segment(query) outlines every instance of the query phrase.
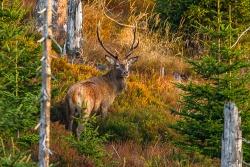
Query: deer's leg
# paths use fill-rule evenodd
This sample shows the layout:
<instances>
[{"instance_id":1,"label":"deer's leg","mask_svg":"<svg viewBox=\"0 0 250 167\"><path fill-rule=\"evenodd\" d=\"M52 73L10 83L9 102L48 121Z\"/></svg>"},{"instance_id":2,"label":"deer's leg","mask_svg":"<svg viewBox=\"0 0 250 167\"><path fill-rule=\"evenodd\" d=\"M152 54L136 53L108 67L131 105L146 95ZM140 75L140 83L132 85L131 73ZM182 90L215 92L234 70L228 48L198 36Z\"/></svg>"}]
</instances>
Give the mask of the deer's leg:
<instances>
[{"instance_id":1,"label":"deer's leg","mask_svg":"<svg viewBox=\"0 0 250 167\"><path fill-rule=\"evenodd\" d=\"M108 113L108 107L106 106L102 106L101 111L101 115L103 119L107 117Z\"/></svg>"},{"instance_id":2,"label":"deer's leg","mask_svg":"<svg viewBox=\"0 0 250 167\"><path fill-rule=\"evenodd\" d=\"M78 124L77 120L74 119L72 122L72 132L74 136L78 139L79 139L78 135L77 134L77 130Z\"/></svg>"},{"instance_id":3,"label":"deer's leg","mask_svg":"<svg viewBox=\"0 0 250 167\"><path fill-rule=\"evenodd\" d=\"M76 136L79 141L81 134L84 129L83 125L80 123L79 122L76 130Z\"/></svg>"},{"instance_id":4,"label":"deer's leg","mask_svg":"<svg viewBox=\"0 0 250 167\"><path fill-rule=\"evenodd\" d=\"M65 119L66 117L65 124L65 128L68 130L72 131L73 119L73 114L74 108L71 104L70 106L68 100L65 105Z\"/></svg>"},{"instance_id":5,"label":"deer's leg","mask_svg":"<svg viewBox=\"0 0 250 167\"><path fill-rule=\"evenodd\" d=\"M66 129L67 129L71 131L74 129L72 129L73 127L73 123L74 115L71 109L67 114L67 122L66 120L67 124L66 122L67 125Z\"/></svg>"},{"instance_id":6,"label":"deer's leg","mask_svg":"<svg viewBox=\"0 0 250 167\"><path fill-rule=\"evenodd\" d=\"M70 119L69 124L72 128L73 135L79 140L80 139L79 126L81 126L81 120L80 122L81 116L81 108L80 106L76 106L73 111L75 111L71 114L71 118L70 116L71 120Z\"/></svg>"},{"instance_id":7,"label":"deer's leg","mask_svg":"<svg viewBox=\"0 0 250 167\"><path fill-rule=\"evenodd\" d=\"M66 115L65 125L65 129L70 130L71 130L70 127L69 121L69 117L67 116Z\"/></svg>"},{"instance_id":8,"label":"deer's leg","mask_svg":"<svg viewBox=\"0 0 250 167\"><path fill-rule=\"evenodd\" d=\"M73 117L71 113L68 119L67 118L66 129L72 131L73 129Z\"/></svg>"},{"instance_id":9,"label":"deer's leg","mask_svg":"<svg viewBox=\"0 0 250 167\"><path fill-rule=\"evenodd\" d=\"M70 117L68 121L68 130L72 131L73 129L73 127L74 119L72 115L70 115Z\"/></svg>"},{"instance_id":10,"label":"deer's leg","mask_svg":"<svg viewBox=\"0 0 250 167\"><path fill-rule=\"evenodd\" d=\"M91 112L93 108L93 105L86 105L86 106L82 108L78 108L79 111L80 109L80 113L78 110L78 113L77 118L79 118L81 119L77 121L76 119L75 134L75 135L79 141L80 137L80 136L82 132L84 129L84 127L81 121L82 117L84 119L88 119L90 116ZM82 111L83 110L85 111Z\"/></svg>"}]
</instances>

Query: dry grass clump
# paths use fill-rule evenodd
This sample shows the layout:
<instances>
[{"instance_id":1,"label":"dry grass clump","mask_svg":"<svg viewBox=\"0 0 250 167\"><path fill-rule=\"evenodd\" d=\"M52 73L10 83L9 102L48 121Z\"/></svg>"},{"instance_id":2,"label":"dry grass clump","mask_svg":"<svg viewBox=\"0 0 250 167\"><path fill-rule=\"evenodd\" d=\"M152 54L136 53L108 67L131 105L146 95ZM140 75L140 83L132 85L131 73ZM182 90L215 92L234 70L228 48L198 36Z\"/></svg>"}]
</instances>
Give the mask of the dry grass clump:
<instances>
[{"instance_id":1,"label":"dry grass clump","mask_svg":"<svg viewBox=\"0 0 250 167\"><path fill-rule=\"evenodd\" d=\"M189 157L185 159L183 156L188 156L183 154L182 151L174 147L173 145L165 143L157 143L157 141L154 145L146 146L141 146L133 142L129 141L128 142L118 143L111 143L107 145L107 149L111 155L111 161L109 158L106 164L109 164L111 162L115 163L115 166L120 167L124 166L143 167L174 167L181 166L204 167L212 167L219 166L219 162L210 160L203 156L199 155L189 155Z\"/></svg>"},{"instance_id":2,"label":"dry grass clump","mask_svg":"<svg viewBox=\"0 0 250 167\"><path fill-rule=\"evenodd\" d=\"M26 8L30 8L34 9L35 8L36 0L22 0L24 8L25 7Z\"/></svg>"},{"instance_id":3,"label":"dry grass clump","mask_svg":"<svg viewBox=\"0 0 250 167\"><path fill-rule=\"evenodd\" d=\"M130 46L132 41L132 28L125 26L121 26L120 24L132 25L136 22L138 26L138 31L137 35L140 40L140 45L133 54L141 57L134 69L141 73L151 75L155 73L159 73L160 69L164 67L169 75L176 71L184 73L189 69L184 60L178 55L182 55L182 48L180 45L180 38L175 37L173 33L172 36L169 29L166 25L165 36L159 33L151 30L148 25L150 20L150 24L159 24L159 18L152 13L153 1L149 0L145 1L134 0L126 1L112 1L108 2L104 5L103 1L97 0L93 0L85 4L84 11L85 12L84 19L84 33L85 35L84 52L83 58L90 62L99 63L104 62L104 55L105 53L98 43L96 36L96 26L100 20L101 26L101 33L105 46L115 53L117 49L120 58L123 58L126 52ZM110 16L114 20L109 19ZM104 10L103 6L106 6Z\"/></svg>"}]
</instances>

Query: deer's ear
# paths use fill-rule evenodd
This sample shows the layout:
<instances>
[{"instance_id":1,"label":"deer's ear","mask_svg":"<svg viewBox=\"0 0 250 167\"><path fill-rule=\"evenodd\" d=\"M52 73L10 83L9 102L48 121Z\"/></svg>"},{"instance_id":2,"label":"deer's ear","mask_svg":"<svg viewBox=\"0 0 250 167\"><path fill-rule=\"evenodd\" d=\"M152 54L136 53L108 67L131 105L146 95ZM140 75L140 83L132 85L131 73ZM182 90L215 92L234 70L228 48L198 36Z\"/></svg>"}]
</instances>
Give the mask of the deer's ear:
<instances>
[{"instance_id":1,"label":"deer's ear","mask_svg":"<svg viewBox=\"0 0 250 167\"><path fill-rule=\"evenodd\" d=\"M116 59L114 57L107 55L105 55L106 60L111 64L114 65L116 63Z\"/></svg>"},{"instance_id":2,"label":"deer's ear","mask_svg":"<svg viewBox=\"0 0 250 167\"><path fill-rule=\"evenodd\" d=\"M133 57L132 57L127 60L127 62L130 66L131 65L137 61L139 57L137 56Z\"/></svg>"}]
</instances>

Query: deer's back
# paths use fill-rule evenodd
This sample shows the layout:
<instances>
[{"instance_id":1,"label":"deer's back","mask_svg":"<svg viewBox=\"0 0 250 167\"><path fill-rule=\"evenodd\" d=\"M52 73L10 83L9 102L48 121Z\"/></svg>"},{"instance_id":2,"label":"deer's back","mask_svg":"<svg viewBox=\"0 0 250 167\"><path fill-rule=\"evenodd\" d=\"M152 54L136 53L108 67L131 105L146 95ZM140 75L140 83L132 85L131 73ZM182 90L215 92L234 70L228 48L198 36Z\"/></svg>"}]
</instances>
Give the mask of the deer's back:
<instances>
[{"instance_id":1,"label":"deer's back","mask_svg":"<svg viewBox=\"0 0 250 167\"><path fill-rule=\"evenodd\" d=\"M85 107L92 111L96 112L100 110L102 106L109 106L113 102L116 95L115 96L115 92L112 88L112 85L108 82L102 77L96 77L83 81L79 82L71 86L68 91L66 98L70 106Z\"/></svg>"}]
</instances>

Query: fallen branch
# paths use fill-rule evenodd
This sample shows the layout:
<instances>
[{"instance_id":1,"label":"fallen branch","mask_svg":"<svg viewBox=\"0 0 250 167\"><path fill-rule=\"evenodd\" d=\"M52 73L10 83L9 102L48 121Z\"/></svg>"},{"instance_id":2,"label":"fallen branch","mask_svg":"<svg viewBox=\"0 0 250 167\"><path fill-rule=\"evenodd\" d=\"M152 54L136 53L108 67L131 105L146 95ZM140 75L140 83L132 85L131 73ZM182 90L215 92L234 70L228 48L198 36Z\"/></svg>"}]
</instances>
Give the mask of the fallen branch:
<instances>
[{"instance_id":1,"label":"fallen branch","mask_svg":"<svg viewBox=\"0 0 250 167\"><path fill-rule=\"evenodd\" d=\"M133 25L135 26L126 24L120 22L109 16L106 12L107 9L107 11L109 10L105 7L103 7L103 12L106 17L110 20L116 23L121 26L132 28L137 28L137 29L146 30L146 28L138 27L137 26L137 24Z\"/></svg>"},{"instance_id":2,"label":"fallen branch","mask_svg":"<svg viewBox=\"0 0 250 167\"><path fill-rule=\"evenodd\" d=\"M63 49L60 45L54 38L51 34L50 36L49 36L53 43L57 46L60 51L60 55L61 54L63 53Z\"/></svg>"},{"instance_id":3,"label":"fallen branch","mask_svg":"<svg viewBox=\"0 0 250 167\"><path fill-rule=\"evenodd\" d=\"M248 31L250 30L250 26L244 31L243 31L236 41L231 47L232 48L236 46L236 45L244 34Z\"/></svg>"},{"instance_id":4,"label":"fallen branch","mask_svg":"<svg viewBox=\"0 0 250 167\"><path fill-rule=\"evenodd\" d=\"M106 8L104 6L103 12L106 17L116 23L121 26L132 28L135 28L135 26L124 24L119 22L113 18L110 17L110 15L109 17L105 11Z\"/></svg>"}]
</instances>

